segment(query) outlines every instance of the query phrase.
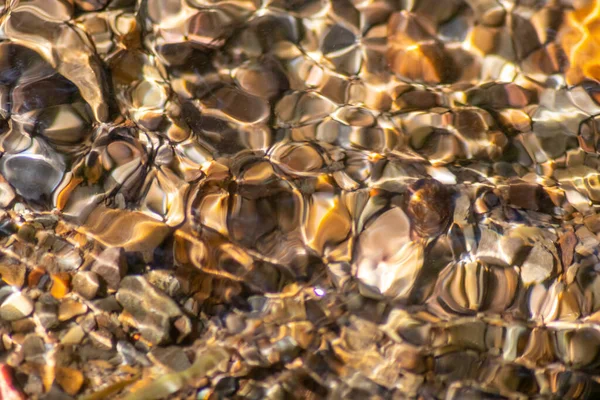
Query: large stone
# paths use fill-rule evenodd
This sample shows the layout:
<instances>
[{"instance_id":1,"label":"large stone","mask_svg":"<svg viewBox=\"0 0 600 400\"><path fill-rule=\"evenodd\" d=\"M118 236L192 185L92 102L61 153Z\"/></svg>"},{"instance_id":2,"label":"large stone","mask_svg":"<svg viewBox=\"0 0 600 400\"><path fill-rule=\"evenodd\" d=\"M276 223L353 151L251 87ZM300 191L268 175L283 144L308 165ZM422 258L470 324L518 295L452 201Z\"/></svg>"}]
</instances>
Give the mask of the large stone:
<instances>
[{"instance_id":1,"label":"large stone","mask_svg":"<svg viewBox=\"0 0 600 400\"><path fill-rule=\"evenodd\" d=\"M536 283L540 283L549 278L553 274L555 262L552 254L543 246L539 244L536 244L527 257L521 268L521 278L524 284L528 285Z\"/></svg>"},{"instance_id":2,"label":"large stone","mask_svg":"<svg viewBox=\"0 0 600 400\"><path fill-rule=\"evenodd\" d=\"M124 309L132 315L137 325L138 329L144 338L153 344L167 343L171 340L170 331L174 320L183 315L177 304L167 295L152 285L142 276L127 276L122 282L116 296L117 301L122 305Z\"/></svg>"},{"instance_id":3,"label":"large stone","mask_svg":"<svg viewBox=\"0 0 600 400\"><path fill-rule=\"evenodd\" d=\"M486 227L481 227L481 235L476 254L478 259L488 264L506 267L513 266L517 260L519 255L525 244L521 238L517 237L511 237L507 235L502 235Z\"/></svg>"},{"instance_id":4,"label":"large stone","mask_svg":"<svg viewBox=\"0 0 600 400\"><path fill-rule=\"evenodd\" d=\"M354 267L355 274L360 283L361 295L375 298L386 297L399 299L408 296L423 264L423 246L411 240L410 235L410 220L401 208L392 208L370 223L360 235L358 240Z\"/></svg>"}]
</instances>

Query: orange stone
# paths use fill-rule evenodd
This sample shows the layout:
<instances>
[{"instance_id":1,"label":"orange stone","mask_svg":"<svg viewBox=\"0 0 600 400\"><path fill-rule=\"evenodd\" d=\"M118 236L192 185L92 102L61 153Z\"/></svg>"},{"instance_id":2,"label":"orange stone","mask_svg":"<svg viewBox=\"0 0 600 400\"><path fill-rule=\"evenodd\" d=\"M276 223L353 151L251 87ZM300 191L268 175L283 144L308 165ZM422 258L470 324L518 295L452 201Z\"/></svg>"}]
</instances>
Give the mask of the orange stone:
<instances>
[{"instance_id":1,"label":"orange stone","mask_svg":"<svg viewBox=\"0 0 600 400\"><path fill-rule=\"evenodd\" d=\"M52 280L51 295L58 299L62 298L70 292L70 282L71 278L69 274L64 272L59 273L52 275Z\"/></svg>"},{"instance_id":2,"label":"orange stone","mask_svg":"<svg viewBox=\"0 0 600 400\"><path fill-rule=\"evenodd\" d=\"M29 274L27 280L28 287L30 288L34 287L38 285L42 277L46 274L46 270L42 267L40 266L36 266Z\"/></svg>"},{"instance_id":3,"label":"orange stone","mask_svg":"<svg viewBox=\"0 0 600 400\"><path fill-rule=\"evenodd\" d=\"M64 391L70 395L74 396L79 392L83 384L84 380L83 374L79 370L71 368L63 367L56 367L56 374L55 378L57 383L61 386Z\"/></svg>"}]
</instances>

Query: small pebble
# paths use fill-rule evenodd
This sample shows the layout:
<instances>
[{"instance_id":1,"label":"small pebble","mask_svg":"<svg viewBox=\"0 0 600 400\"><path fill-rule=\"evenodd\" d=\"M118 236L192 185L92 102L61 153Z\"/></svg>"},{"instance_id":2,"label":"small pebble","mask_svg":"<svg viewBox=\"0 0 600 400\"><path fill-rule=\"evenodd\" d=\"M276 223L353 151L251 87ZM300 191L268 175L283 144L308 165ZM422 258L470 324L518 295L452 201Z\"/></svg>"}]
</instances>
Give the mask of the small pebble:
<instances>
[{"instance_id":1,"label":"small pebble","mask_svg":"<svg viewBox=\"0 0 600 400\"><path fill-rule=\"evenodd\" d=\"M52 282L51 293L56 299L60 299L67 295L70 291L70 281L71 279L69 274L64 272L60 272L62 273L52 274Z\"/></svg>"},{"instance_id":2,"label":"small pebble","mask_svg":"<svg viewBox=\"0 0 600 400\"><path fill-rule=\"evenodd\" d=\"M62 322L70 319L79 315L84 314L87 310L87 306L75 300L68 299L60 303L58 311L58 319Z\"/></svg>"}]
</instances>

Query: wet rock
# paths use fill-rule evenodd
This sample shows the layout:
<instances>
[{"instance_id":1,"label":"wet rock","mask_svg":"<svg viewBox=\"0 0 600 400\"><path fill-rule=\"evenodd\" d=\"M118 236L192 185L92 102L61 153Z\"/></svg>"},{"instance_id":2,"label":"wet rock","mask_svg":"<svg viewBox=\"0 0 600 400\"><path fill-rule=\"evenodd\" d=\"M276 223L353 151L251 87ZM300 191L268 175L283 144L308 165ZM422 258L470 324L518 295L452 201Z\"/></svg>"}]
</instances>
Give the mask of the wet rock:
<instances>
[{"instance_id":1,"label":"wet rock","mask_svg":"<svg viewBox=\"0 0 600 400\"><path fill-rule=\"evenodd\" d=\"M587 228L592 232L595 233L599 233L600 231L600 214L593 214L595 215L591 215L584 218L584 223Z\"/></svg>"},{"instance_id":2,"label":"wet rock","mask_svg":"<svg viewBox=\"0 0 600 400\"><path fill-rule=\"evenodd\" d=\"M127 271L127 263L123 249L114 247L109 247L102 252L96 259L90 270L97 274L107 285L108 289L117 290L122 277L126 275Z\"/></svg>"},{"instance_id":3,"label":"wet rock","mask_svg":"<svg viewBox=\"0 0 600 400\"><path fill-rule=\"evenodd\" d=\"M82 386L84 381L84 377L81 371L72 368L64 367L57 367L56 370L55 377L56 381L65 392L74 397L80 390Z\"/></svg>"},{"instance_id":4,"label":"wet rock","mask_svg":"<svg viewBox=\"0 0 600 400\"><path fill-rule=\"evenodd\" d=\"M107 312L119 312L123 309L117 300L114 295L112 295L107 297L100 299L95 300L92 302L93 306L100 310Z\"/></svg>"},{"instance_id":5,"label":"wet rock","mask_svg":"<svg viewBox=\"0 0 600 400\"><path fill-rule=\"evenodd\" d=\"M27 317L29 315L33 312L34 306L32 300L22 293L17 292L10 295L4 300L0 306L0 318L7 321L12 321Z\"/></svg>"},{"instance_id":6,"label":"wet rock","mask_svg":"<svg viewBox=\"0 0 600 400\"><path fill-rule=\"evenodd\" d=\"M113 348L113 337L111 333L104 329L99 329L89 333L88 335L94 345L103 349L109 350Z\"/></svg>"},{"instance_id":7,"label":"wet rock","mask_svg":"<svg viewBox=\"0 0 600 400\"><path fill-rule=\"evenodd\" d=\"M62 322L70 319L87 312L87 306L75 300L69 299L62 301L59 307L58 312L58 319Z\"/></svg>"},{"instance_id":8,"label":"wet rock","mask_svg":"<svg viewBox=\"0 0 600 400\"><path fill-rule=\"evenodd\" d=\"M432 84L454 81L456 75L454 63L442 44L438 42L422 24L421 20L414 14L403 11L392 15L388 23L388 40L390 44L387 54L389 65L394 72L405 79Z\"/></svg>"},{"instance_id":9,"label":"wet rock","mask_svg":"<svg viewBox=\"0 0 600 400\"><path fill-rule=\"evenodd\" d=\"M181 292L181 284L170 270L152 270L145 275L148 282L171 297L178 296Z\"/></svg>"},{"instance_id":10,"label":"wet rock","mask_svg":"<svg viewBox=\"0 0 600 400\"><path fill-rule=\"evenodd\" d=\"M30 335L25 338L22 344L22 350L25 360L33 362L42 363L45 361L44 356L46 352L46 348L43 340L41 337L34 335Z\"/></svg>"},{"instance_id":11,"label":"wet rock","mask_svg":"<svg viewBox=\"0 0 600 400\"><path fill-rule=\"evenodd\" d=\"M576 252L585 255L589 255L593 253L595 248L600 245L600 239L586 228L584 225L575 231L575 235L576 235L578 239L578 243L576 247Z\"/></svg>"},{"instance_id":12,"label":"wet rock","mask_svg":"<svg viewBox=\"0 0 600 400\"><path fill-rule=\"evenodd\" d=\"M48 276L45 269L41 267L37 267L30 271L27 278L28 283L28 287L32 288L35 287L39 287L39 285L44 285L48 280Z\"/></svg>"},{"instance_id":13,"label":"wet rock","mask_svg":"<svg viewBox=\"0 0 600 400\"><path fill-rule=\"evenodd\" d=\"M96 295L100 287L100 282L97 274L91 271L80 271L74 276L73 281L73 287L74 291L83 297L88 300L92 300Z\"/></svg>"},{"instance_id":14,"label":"wet rock","mask_svg":"<svg viewBox=\"0 0 600 400\"><path fill-rule=\"evenodd\" d=\"M393 208L375 219L359 236L354 267L356 276L362 284L362 291L364 295L377 297L382 295L387 297L400 298L407 296L423 264L423 249L420 244L414 243L410 238L410 221L404 212L399 208Z\"/></svg>"},{"instance_id":15,"label":"wet rock","mask_svg":"<svg viewBox=\"0 0 600 400\"><path fill-rule=\"evenodd\" d=\"M221 396L232 396L235 394L239 387L237 378L232 377L227 377L219 380L215 386L215 393L217 393Z\"/></svg>"},{"instance_id":16,"label":"wet rock","mask_svg":"<svg viewBox=\"0 0 600 400\"><path fill-rule=\"evenodd\" d=\"M154 344L165 343L171 341L170 331L174 320L183 315L177 304L169 297L150 284L143 276L127 276L122 281L116 296L117 301L122 305L124 309L132 315L143 337Z\"/></svg>"},{"instance_id":17,"label":"wet rock","mask_svg":"<svg viewBox=\"0 0 600 400\"><path fill-rule=\"evenodd\" d=\"M445 186L435 179L422 179L413 184L409 189L409 198L407 208L407 213L411 220L413 227L418 234L423 237L431 237L439 235L447 228L450 217L453 213L453 206L450 192Z\"/></svg>"},{"instance_id":18,"label":"wet rock","mask_svg":"<svg viewBox=\"0 0 600 400\"><path fill-rule=\"evenodd\" d=\"M16 189L17 193L27 199L39 201L44 197L49 197L63 178L64 170L64 164L58 155L44 145L39 145L38 147L34 147L28 152L24 152L12 155L6 155L0 159L0 172L9 183Z\"/></svg>"},{"instance_id":19,"label":"wet rock","mask_svg":"<svg viewBox=\"0 0 600 400\"><path fill-rule=\"evenodd\" d=\"M35 314L38 319L43 327L47 329L51 329L55 327L59 324L58 315L58 301L54 297L49 294L43 294L37 301L35 305Z\"/></svg>"},{"instance_id":20,"label":"wet rock","mask_svg":"<svg viewBox=\"0 0 600 400\"><path fill-rule=\"evenodd\" d=\"M16 195L12 188L4 178L0 174L0 207L5 208L15 199Z\"/></svg>"},{"instance_id":21,"label":"wet rock","mask_svg":"<svg viewBox=\"0 0 600 400\"><path fill-rule=\"evenodd\" d=\"M51 276L52 280L51 293L56 299L61 299L67 295L70 291L71 285L71 275L65 272L60 273L54 274Z\"/></svg>"},{"instance_id":22,"label":"wet rock","mask_svg":"<svg viewBox=\"0 0 600 400\"><path fill-rule=\"evenodd\" d=\"M560 236L559 240L559 244L561 252L561 258L563 269L568 268L572 264L573 260L574 253L577 242L577 236L572 232L567 232Z\"/></svg>"},{"instance_id":23,"label":"wet rock","mask_svg":"<svg viewBox=\"0 0 600 400\"><path fill-rule=\"evenodd\" d=\"M75 345L80 344L85 336L85 333L82 327L77 325L69 329L60 340L60 343L64 345Z\"/></svg>"},{"instance_id":24,"label":"wet rock","mask_svg":"<svg viewBox=\"0 0 600 400\"><path fill-rule=\"evenodd\" d=\"M555 268L555 261L550 251L540 244L536 244L530 252L521 267L521 279L525 285L542 282L551 276Z\"/></svg>"},{"instance_id":25,"label":"wet rock","mask_svg":"<svg viewBox=\"0 0 600 400\"><path fill-rule=\"evenodd\" d=\"M542 210L547 211L552 209L553 205L547 193L546 193L541 185L533 184L525 182L517 182L509 184L508 192L508 201L512 206L535 211Z\"/></svg>"},{"instance_id":26,"label":"wet rock","mask_svg":"<svg viewBox=\"0 0 600 400\"><path fill-rule=\"evenodd\" d=\"M502 235L486 227L481 227L481 234L476 253L478 259L489 264L508 267L514 265L520 253L524 249L525 243L520 237L511 237L508 235Z\"/></svg>"},{"instance_id":27,"label":"wet rock","mask_svg":"<svg viewBox=\"0 0 600 400\"><path fill-rule=\"evenodd\" d=\"M29 333L34 331L36 325L35 321L31 318L25 318L23 319L17 320L12 322L11 325L12 329L14 333Z\"/></svg>"},{"instance_id":28,"label":"wet rock","mask_svg":"<svg viewBox=\"0 0 600 400\"><path fill-rule=\"evenodd\" d=\"M25 281L26 266L13 259L6 259L1 261L0 262L0 276L3 281L10 285L18 287L22 287L24 285Z\"/></svg>"},{"instance_id":29,"label":"wet rock","mask_svg":"<svg viewBox=\"0 0 600 400\"><path fill-rule=\"evenodd\" d=\"M600 180L600 96L597 28L600 9L594 1L406 0L225 0L0 0L0 276L0 358L14 367L12 383L0 376L0 398L15 396L11 388L21 386L32 399L113 398L350 398L600 398L598 381L600 301L598 271ZM34 314L23 312L18 295L34 301Z\"/></svg>"},{"instance_id":30,"label":"wet rock","mask_svg":"<svg viewBox=\"0 0 600 400\"><path fill-rule=\"evenodd\" d=\"M182 371L188 369L191 365L190 361L181 348L177 347L168 347L164 348L157 348L151 351L148 356L149 356L150 360L166 368L176 371Z\"/></svg>"},{"instance_id":31,"label":"wet rock","mask_svg":"<svg viewBox=\"0 0 600 400\"><path fill-rule=\"evenodd\" d=\"M116 346L117 351L122 357L125 363L132 365L150 366L152 364L145 355L136 349L133 345L128 342L123 341L119 341Z\"/></svg>"},{"instance_id":32,"label":"wet rock","mask_svg":"<svg viewBox=\"0 0 600 400\"><path fill-rule=\"evenodd\" d=\"M109 2L109 0L74 0L74 3L83 10L88 11L97 11L101 9L106 6Z\"/></svg>"}]
</instances>

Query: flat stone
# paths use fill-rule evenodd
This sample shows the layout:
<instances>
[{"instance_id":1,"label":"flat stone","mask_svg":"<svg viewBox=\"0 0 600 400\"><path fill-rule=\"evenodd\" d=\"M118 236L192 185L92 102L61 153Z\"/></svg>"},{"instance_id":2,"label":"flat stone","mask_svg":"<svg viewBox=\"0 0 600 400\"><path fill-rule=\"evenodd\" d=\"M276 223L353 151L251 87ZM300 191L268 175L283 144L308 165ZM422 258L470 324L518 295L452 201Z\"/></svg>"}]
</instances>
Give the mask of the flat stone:
<instances>
[{"instance_id":1,"label":"flat stone","mask_svg":"<svg viewBox=\"0 0 600 400\"><path fill-rule=\"evenodd\" d=\"M509 185L508 190L508 201L512 206L528 210L538 211L544 198L545 193L540 185L528 183L529 182L514 182Z\"/></svg>"},{"instance_id":2,"label":"flat stone","mask_svg":"<svg viewBox=\"0 0 600 400\"><path fill-rule=\"evenodd\" d=\"M27 333L32 332L36 329L36 324L34 320L30 317L29 318L25 318L15 321L11 322L11 326L13 331L13 333Z\"/></svg>"},{"instance_id":3,"label":"flat stone","mask_svg":"<svg viewBox=\"0 0 600 400\"><path fill-rule=\"evenodd\" d=\"M542 245L536 244L530 252L521 268L521 278L524 284L528 285L536 283L540 283L547 279L552 275L554 268L554 259L551 253Z\"/></svg>"},{"instance_id":4,"label":"flat stone","mask_svg":"<svg viewBox=\"0 0 600 400\"><path fill-rule=\"evenodd\" d=\"M138 325L140 332L144 338L154 344L164 343L170 341L170 333L172 321L183 314L177 304L168 296L153 286L142 276L127 276L123 280L116 296L117 301L122 305L125 310L131 314Z\"/></svg>"},{"instance_id":5,"label":"flat stone","mask_svg":"<svg viewBox=\"0 0 600 400\"><path fill-rule=\"evenodd\" d=\"M24 357L26 361L44 362L43 357L47 350L45 346L44 342L42 338L36 335L28 335L23 342L21 347Z\"/></svg>"},{"instance_id":6,"label":"flat stone","mask_svg":"<svg viewBox=\"0 0 600 400\"><path fill-rule=\"evenodd\" d=\"M566 269L572 264L576 245L577 243L577 236L572 232L567 232L560 236L559 244L561 251L561 258L563 269Z\"/></svg>"},{"instance_id":7,"label":"flat stone","mask_svg":"<svg viewBox=\"0 0 600 400\"><path fill-rule=\"evenodd\" d=\"M58 318L60 322L66 321L72 318L87 312L87 306L75 300L68 299L60 303L58 311Z\"/></svg>"},{"instance_id":8,"label":"flat stone","mask_svg":"<svg viewBox=\"0 0 600 400\"><path fill-rule=\"evenodd\" d=\"M0 178L0 207L5 208L15 199L16 195L14 191L10 185L6 181L1 175Z\"/></svg>"},{"instance_id":9,"label":"flat stone","mask_svg":"<svg viewBox=\"0 0 600 400\"><path fill-rule=\"evenodd\" d=\"M98 329L100 330L93 331L89 333L89 337L91 338L93 343L98 347L107 349L109 350L113 348L113 344L112 335L107 331L103 329Z\"/></svg>"},{"instance_id":10,"label":"flat stone","mask_svg":"<svg viewBox=\"0 0 600 400\"><path fill-rule=\"evenodd\" d=\"M105 298L99 299L92 302L93 306L100 310L107 312L118 312L122 311L122 307L116 299L114 295L112 295Z\"/></svg>"},{"instance_id":11,"label":"flat stone","mask_svg":"<svg viewBox=\"0 0 600 400\"><path fill-rule=\"evenodd\" d=\"M517 237L504 236L486 227L481 227L481 234L477 249L476 255L479 260L491 265L494 265L506 267L513 266L517 258L519 253L525 245L522 239Z\"/></svg>"},{"instance_id":12,"label":"flat stone","mask_svg":"<svg viewBox=\"0 0 600 400\"><path fill-rule=\"evenodd\" d=\"M172 346L168 347L159 347L152 350L148 355L151 361L164 367L179 372L188 369L191 365L190 361L181 348L177 347Z\"/></svg>"},{"instance_id":13,"label":"flat stone","mask_svg":"<svg viewBox=\"0 0 600 400\"><path fill-rule=\"evenodd\" d=\"M85 333L82 327L78 325L74 326L61 338L60 343L64 345L75 345L80 344L84 337Z\"/></svg>"},{"instance_id":14,"label":"flat stone","mask_svg":"<svg viewBox=\"0 0 600 400\"><path fill-rule=\"evenodd\" d=\"M26 317L33 312L34 306L32 300L22 293L17 292L8 296L4 301L0 307L0 319L8 321L12 321L21 319Z\"/></svg>"}]
</instances>

